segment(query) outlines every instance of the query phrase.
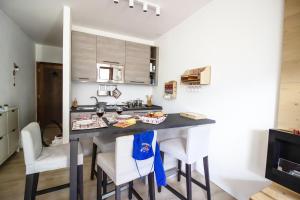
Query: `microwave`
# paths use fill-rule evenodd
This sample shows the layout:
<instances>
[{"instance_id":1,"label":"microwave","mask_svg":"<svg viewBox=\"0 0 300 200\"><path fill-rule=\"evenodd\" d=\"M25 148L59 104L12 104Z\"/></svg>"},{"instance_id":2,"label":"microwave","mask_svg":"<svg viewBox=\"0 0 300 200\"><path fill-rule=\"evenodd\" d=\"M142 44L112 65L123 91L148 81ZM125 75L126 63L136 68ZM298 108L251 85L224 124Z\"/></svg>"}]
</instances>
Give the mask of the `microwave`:
<instances>
[{"instance_id":1,"label":"microwave","mask_svg":"<svg viewBox=\"0 0 300 200\"><path fill-rule=\"evenodd\" d=\"M124 83L124 66L113 64L101 63L97 63L97 82L104 83Z\"/></svg>"}]
</instances>

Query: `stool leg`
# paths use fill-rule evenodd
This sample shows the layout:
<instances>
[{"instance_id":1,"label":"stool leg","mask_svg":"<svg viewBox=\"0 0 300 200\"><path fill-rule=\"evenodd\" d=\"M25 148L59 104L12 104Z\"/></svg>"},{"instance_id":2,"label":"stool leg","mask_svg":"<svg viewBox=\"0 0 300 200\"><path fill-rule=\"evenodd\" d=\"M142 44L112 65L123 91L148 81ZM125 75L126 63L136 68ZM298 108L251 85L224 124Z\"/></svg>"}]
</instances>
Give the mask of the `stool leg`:
<instances>
[{"instance_id":1,"label":"stool leg","mask_svg":"<svg viewBox=\"0 0 300 200\"><path fill-rule=\"evenodd\" d=\"M186 182L187 196L187 200L192 200L192 184L191 169L191 164L186 164Z\"/></svg>"},{"instance_id":2,"label":"stool leg","mask_svg":"<svg viewBox=\"0 0 300 200\"><path fill-rule=\"evenodd\" d=\"M104 194L107 193L107 175L103 170L103 182L102 180L103 192Z\"/></svg>"},{"instance_id":3,"label":"stool leg","mask_svg":"<svg viewBox=\"0 0 300 200\"><path fill-rule=\"evenodd\" d=\"M211 196L210 183L209 171L208 160L208 156L207 156L203 158L204 169L205 177L206 188L207 194L207 199L210 200L211 200Z\"/></svg>"},{"instance_id":4,"label":"stool leg","mask_svg":"<svg viewBox=\"0 0 300 200\"><path fill-rule=\"evenodd\" d=\"M93 143L92 158L91 170L90 179L93 180L94 180L95 163L96 161L97 147L97 145Z\"/></svg>"},{"instance_id":5,"label":"stool leg","mask_svg":"<svg viewBox=\"0 0 300 200\"><path fill-rule=\"evenodd\" d=\"M121 200L121 186L115 186L115 200Z\"/></svg>"},{"instance_id":6,"label":"stool leg","mask_svg":"<svg viewBox=\"0 0 300 200\"><path fill-rule=\"evenodd\" d=\"M35 186L36 174L28 174L30 175L26 175L25 189L24 200L31 200L35 199L35 192L34 190Z\"/></svg>"},{"instance_id":7,"label":"stool leg","mask_svg":"<svg viewBox=\"0 0 300 200\"><path fill-rule=\"evenodd\" d=\"M177 174L177 181L180 182L181 180L181 170L182 166L181 168L182 164L182 161L180 160L178 160L178 164L177 171L178 169Z\"/></svg>"},{"instance_id":8,"label":"stool leg","mask_svg":"<svg viewBox=\"0 0 300 200\"><path fill-rule=\"evenodd\" d=\"M84 199L83 194L83 165L78 165L77 168L77 183L78 181L77 185L79 197L80 200L83 200Z\"/></svg>"},{"instance_id":9,"label":"stool leg","mask_svg":"<svg viewBox=\"0 0 300 200\"><path fill-rule=\"evenodd\" d=\"M97 200L102 200L102 178L103 172L101 168L97 165Z\"/></svg>"},{"instance_id":10,"label":"stool leg","mask_svg":"<svg viewBox=\"0 0 300 200\"><path fill-rule=\"evenodd\" d=\"M33 173L33 186L31 200L35 200L36 194L38 183L39 177L39 173L35 173L34 175Z\"/></svg>"},{"instance_id":11,"label":"stool leg","mask_svg":"<svg viewBox=\"0 0 300 200\"><path fill-rule=\"evenodd\" d=\"M164 163L164 152L160 151L162 162L163 165ZM158 192L160 193L162 189L162 187L160 185L158 188Z\"/></svg>"},{"instance_id":12,"label":"stool leg","mask_svg":"<svg viewBox=\"0 0 300 200\"><path fill-rule=\"evenodd\" d=\"M131 200L132 198L133 182L134 181L130 181L129 183L128 194L128 199Z\"/></svg>"},{"instance_id":13,"label":"stool leg","mask_svg":"<svg viewBox=\"0 0 300 200\"><path fill-rule=\"evenodd\" d=\"M148 176L148 180L149 192L150 200L155 200L155 191L154 176L154 172L151 172Z\"/></svg>"}]
</instances>

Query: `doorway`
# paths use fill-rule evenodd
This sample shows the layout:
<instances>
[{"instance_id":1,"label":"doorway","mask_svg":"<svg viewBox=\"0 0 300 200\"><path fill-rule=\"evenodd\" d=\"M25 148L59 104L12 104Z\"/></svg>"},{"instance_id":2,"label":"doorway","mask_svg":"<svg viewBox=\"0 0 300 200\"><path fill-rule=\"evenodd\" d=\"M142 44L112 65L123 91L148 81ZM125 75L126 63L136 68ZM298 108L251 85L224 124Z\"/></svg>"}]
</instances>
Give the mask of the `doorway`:
<instances>
[{"instance_id":1,"label":"doorway","mask_svg":"<svg viewBox=\"0 0 300 200\"><path fill-rule=\"evenodd\" d=\"M55 136L61 134L62 114L62 69L63 68L62 64L41 62L37 62L36 75L37 73L37 120L40 125L41 129L43 133L43 141L47 144L51 143Z\"/></svg>"}]
</instances>

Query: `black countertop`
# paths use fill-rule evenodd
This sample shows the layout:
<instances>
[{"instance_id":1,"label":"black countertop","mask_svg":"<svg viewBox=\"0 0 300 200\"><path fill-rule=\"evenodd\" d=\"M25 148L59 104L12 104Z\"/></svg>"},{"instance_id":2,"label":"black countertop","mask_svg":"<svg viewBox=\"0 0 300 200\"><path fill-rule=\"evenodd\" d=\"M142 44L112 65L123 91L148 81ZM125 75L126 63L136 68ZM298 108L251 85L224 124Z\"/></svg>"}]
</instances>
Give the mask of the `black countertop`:
<instances>
[{"instance_id":1,"label":"black countertop","mask_svg":"<svg viewBox=\"0 0 300 200\"><path fill-rule=\"evenodd\" d=\"M103 128L84 130L79 130L71 131L70 134L70 140L72 140L80 138L86 138L95 136L99 136L101 134L112 134L129 135L149 130L157 130L175 128L179 128L196 126L210 124L214 124L216 120L206 119L196 120L190 119L183 117L181 117L179 113L174 113L176 114L168 114L168 115L165 121L157 125L143 123L139 121L134 125L130 126L126 128L118 128L111 125L107 123L108 127L107 128ZM105 118L103 119L107 122Z\"/></svg>"},{"instance_id":2,"label":"black countertop","mask_svg":"<svg viewBox=\"0 0 300 200\"><path fill-rule=\"evenodd\" d=\"M123 107L123 111L141 111L146 110L144 111L151 110L162 110L163 108L161 106L153 105L150 107L143 105L142 107L138 107L128 108L121 105L119 105ZM94 105L80 105L75 109L71 109L70 111L71 113L82 112L96 112L96 109ZM110 108L107 106L106 105L105 112L114 112L117 111L113 108ZM84 109L86 108L93 108L91 109Z\"/></svg>"}]
</instances>

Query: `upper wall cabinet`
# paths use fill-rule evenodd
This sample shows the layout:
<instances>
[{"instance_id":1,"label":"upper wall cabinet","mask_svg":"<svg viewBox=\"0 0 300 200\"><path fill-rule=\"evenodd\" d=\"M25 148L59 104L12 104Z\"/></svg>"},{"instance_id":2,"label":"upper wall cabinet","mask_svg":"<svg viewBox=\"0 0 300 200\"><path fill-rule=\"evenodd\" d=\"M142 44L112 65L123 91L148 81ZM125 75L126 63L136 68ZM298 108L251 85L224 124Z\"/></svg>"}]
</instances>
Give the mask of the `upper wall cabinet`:
<instances>
[{"instance_id":1,"label":"upper wall cabinet","mask_svg":"<svg viewBox=\"0 0 300 200\"><path fill-rule=\"evenodd\" d=\"M72 80L83 81L92 82L96 82L96 78L97 74L96 61L97 50L96 47L97 37L98 36L89 34L73 31L72 34L72 64L71 62L72 68Z\"/></svg>"},{"instance_id":2,"label":"upper wall cabinet","mask_svg":"<svg viewBox=\"0 0 300 200\"><path fill-rule=\"evenodd\" d=\"M125 65L125 41L111 38L99 36L97 38L97 63L105 63L121 65Z\"/></svg>"},{"instance_id":3,"label":"upper wall cabinet","mask_svg":"<svg viewBox=\"0 0 300 200\"><path fill-rule=\"evenodd\" d=\"M150 72L149 68L150 62L150 46L131 42L126 42L126 52L125 73L125 81L126 83L137 84L150 84Z\"/></svg>"}]
</instances>

